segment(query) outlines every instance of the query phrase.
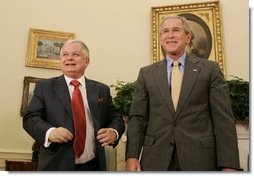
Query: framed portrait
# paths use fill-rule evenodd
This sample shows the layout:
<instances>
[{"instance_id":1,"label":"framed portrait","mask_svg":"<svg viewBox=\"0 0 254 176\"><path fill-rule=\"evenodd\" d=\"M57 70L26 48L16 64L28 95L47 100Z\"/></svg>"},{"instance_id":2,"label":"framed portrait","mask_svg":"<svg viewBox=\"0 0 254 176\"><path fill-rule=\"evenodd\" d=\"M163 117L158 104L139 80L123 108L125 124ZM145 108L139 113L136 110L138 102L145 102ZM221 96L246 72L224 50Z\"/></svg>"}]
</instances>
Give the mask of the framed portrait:
<instances>
[{"instance_id":1,"label":"framed portrait","mask_svg":"<svg viewBox=\"0 0 254 176\"><path fill-rule=\"evenodd\" d=\"M39 29L35 29L31 28L29 31L28 44L27 51L26 66L31 67L47 68L52 69L60 69L60 51L63 44L66 40L74 39L75 38L75 34L74 33L66 32L52 31Z\"/></svg>"},{"instance_id":2,"label":"framed portrait","mask_svg":"<svg viewBox=\"0 0 254 176\"><path fill-rule=\"evenodd\" d=\"M165 57L165 53L160 43L160 36L159 32L160 24L164 17L171 15L176 15L184 17L189 21L191 27L192 37L190 44L186 48L187 53L206 59L213 60L219 64L221 70L225 75L224 64L224 60L222 40L221 29L221 21L219 5L219 1L215 1L213 2L209 2L188 4L168 6L156 7L152 7L152 45L153 49L152 52L152 57L153 63L159 61Z\"/></svg>"},{"instance_id":3,"label":"framed portrait","mask_svg":"<svg viewBox=\"0 0 254 176\"><path fill-rule=\"evenodd\" d=\"M35 83L39 80L44 79L46 78L38 78L29 76L25 76L23 82L23 89L22 100L20 112L20 115L22 118L30 102L33 95L33 91L35 87Z\"/></svg>"}]
</instances>

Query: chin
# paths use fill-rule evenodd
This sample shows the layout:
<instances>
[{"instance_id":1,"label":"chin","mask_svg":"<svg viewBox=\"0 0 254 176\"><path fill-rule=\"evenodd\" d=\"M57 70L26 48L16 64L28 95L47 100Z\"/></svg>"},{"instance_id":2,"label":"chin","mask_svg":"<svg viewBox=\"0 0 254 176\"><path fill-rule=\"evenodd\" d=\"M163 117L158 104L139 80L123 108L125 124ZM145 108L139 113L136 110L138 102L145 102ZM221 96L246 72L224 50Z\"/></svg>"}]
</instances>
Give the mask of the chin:
<instances>
[{"instance_id":1,"label":"chin","mask_svg":"<svg viewBox=\"0 0 254 176\"><path fill-rule=\"evenodd\" d=\"M66 71L65 69L64 74L70 77L72 77L77 73L75 71L67 70Z\"/></svg>"},{"instance_id":2,"label":"chin","mask_svg":"<svg viewBox=\"0 0 254 176\"><path fill-rule=\"evenodd\" d=\"M177 52L175 51L168 51L167 53L171 55L177 55Z\"/></svg>"}]
</instances>

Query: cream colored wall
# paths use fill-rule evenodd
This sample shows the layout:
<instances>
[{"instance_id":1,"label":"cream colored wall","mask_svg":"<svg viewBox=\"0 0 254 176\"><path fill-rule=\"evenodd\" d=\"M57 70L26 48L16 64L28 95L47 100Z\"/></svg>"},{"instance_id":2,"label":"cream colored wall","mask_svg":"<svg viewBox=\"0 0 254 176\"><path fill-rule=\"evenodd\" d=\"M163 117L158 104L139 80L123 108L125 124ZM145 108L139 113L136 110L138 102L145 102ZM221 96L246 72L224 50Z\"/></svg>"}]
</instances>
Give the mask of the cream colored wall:
<instances>
[{"instance_id":1,"label":"cream colored wall","mask_svg":"<svg viewBox=\"0 0 254 176\"><path fill-rule=\"evenodd\" d=\"M175 5L196 2L208 2L200 0L111 0L104 1L94 0L42 0L9 0L1 3L0 10L0 19L1 23L0 34L0 54L1 62L0 67L1 83L0 90L1 94L0 105L0 152L19 152L27 153L31 152L31 147L33 140L24 131L22 127L22 122L19 113L21 102L24 76L49 77L60 75L60 71L56 70L25 67L26 53L29 28L34 28L70 32L74 32L77 38L83 40L89 46L91 53L91 62L86 74L87 77L101 81L109 85L114 84L117 80L134 81L137 76L139 68L151 63L151 7L156 6ZM228 75L236 75L247 80L249 79L249 16L248 1L246 0L240 2L229 0L221 0L222 24L224 37L225 57L226 71ZM237 63L239 59L243 62L241 64Z\"/></svg>"}]
</instances>

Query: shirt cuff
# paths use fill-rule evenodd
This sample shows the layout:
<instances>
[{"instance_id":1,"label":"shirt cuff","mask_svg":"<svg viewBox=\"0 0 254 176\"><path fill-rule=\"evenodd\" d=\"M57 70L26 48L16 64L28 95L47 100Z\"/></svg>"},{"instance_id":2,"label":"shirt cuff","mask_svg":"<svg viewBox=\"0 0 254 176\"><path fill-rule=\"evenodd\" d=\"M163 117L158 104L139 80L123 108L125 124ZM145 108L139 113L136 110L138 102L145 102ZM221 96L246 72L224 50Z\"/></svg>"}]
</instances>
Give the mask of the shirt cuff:
<instances>
[{"instance_id":1,"label":"shirt cuff","mask_svg":"<svg viewBox=\"0 0 254 176\"><path fill-rule=\"evenodd\" d=\"M50 132L54 129L57 129L53 127L49 129L48 129L46 133L45 138L44 147L47 147L45 148L49 147L49 146L52 142L49 141L49 136Z\"/></svg>"},{"instance_id":2,"label":"shirt cuff","mask_svg":"<svg viewBox=\"0 0 254 176\"><path fill-rule=\"evenodd\" d=\"M119 136L118 132L116 132L118 131L112 128L108 128L112 130L116 133L116 139L114 141L118 140Z\"/></svg>"}]
</instances>

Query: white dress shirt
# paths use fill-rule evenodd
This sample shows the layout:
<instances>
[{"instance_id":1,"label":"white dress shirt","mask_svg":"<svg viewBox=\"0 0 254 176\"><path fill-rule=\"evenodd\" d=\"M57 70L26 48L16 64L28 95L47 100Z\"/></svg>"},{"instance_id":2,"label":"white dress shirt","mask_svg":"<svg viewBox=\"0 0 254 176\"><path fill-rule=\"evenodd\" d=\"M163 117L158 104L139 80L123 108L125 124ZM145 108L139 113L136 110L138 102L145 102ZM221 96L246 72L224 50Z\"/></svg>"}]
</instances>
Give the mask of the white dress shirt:
<instances>
[{"instance_id":1,"label":"white dress shirt","mask_svg":"<svg viewBox=\"0 0 254 176\"><path fill-rule=\"evenodd\" d=\"M88 104L86 92L86 90L85 79L83 75L81 78L77 79L80 83L79 88L82 95L84 107L86 115L86 139L84 151L80 158L76 159L75 162L76 164L80 164L85 163L91 160L95 157L95 144L94 127L93 122ZM72 93L74 89L74 86L69 83L74 79L72 79L64 75L66 82L67 83L70 95L72 98ZM48 141L49 133L55 128L50 128L47 132L45 137L45 141L44 146L47 147L49 146L51 142Z\"/></svg>"},{"instance_id":2,"label":"white dress shirt","mask_svg":"<svg viewBox=\"0 0 254 176\"><path fill-rule=\"evenodd\" d=\"M96 151L95 144L96 136L94 136L94 126L88 103L87 98L86 89L85 78L83 75L81 78L77 79L80 83L79 88L82 95L84 107L86 115L86 139L84 151L80 158L76 159L75 158L75 163L78 164L82 164L87 162L95 158L95 149ZM74 88L74 86L69 83L74 79L67 77L65 74L64 76L65 80L68 86L68 89L71 97L72 99L72 95ZM44 146L47 147L52 143L48 140L50 132L54 129L56 128L52 127L46 133L45 137L45 141ZM119 138L119 134L118 133L115 129L111 128L116 133L116 137L115 141Z\"/></svg>"}]
</instances>

